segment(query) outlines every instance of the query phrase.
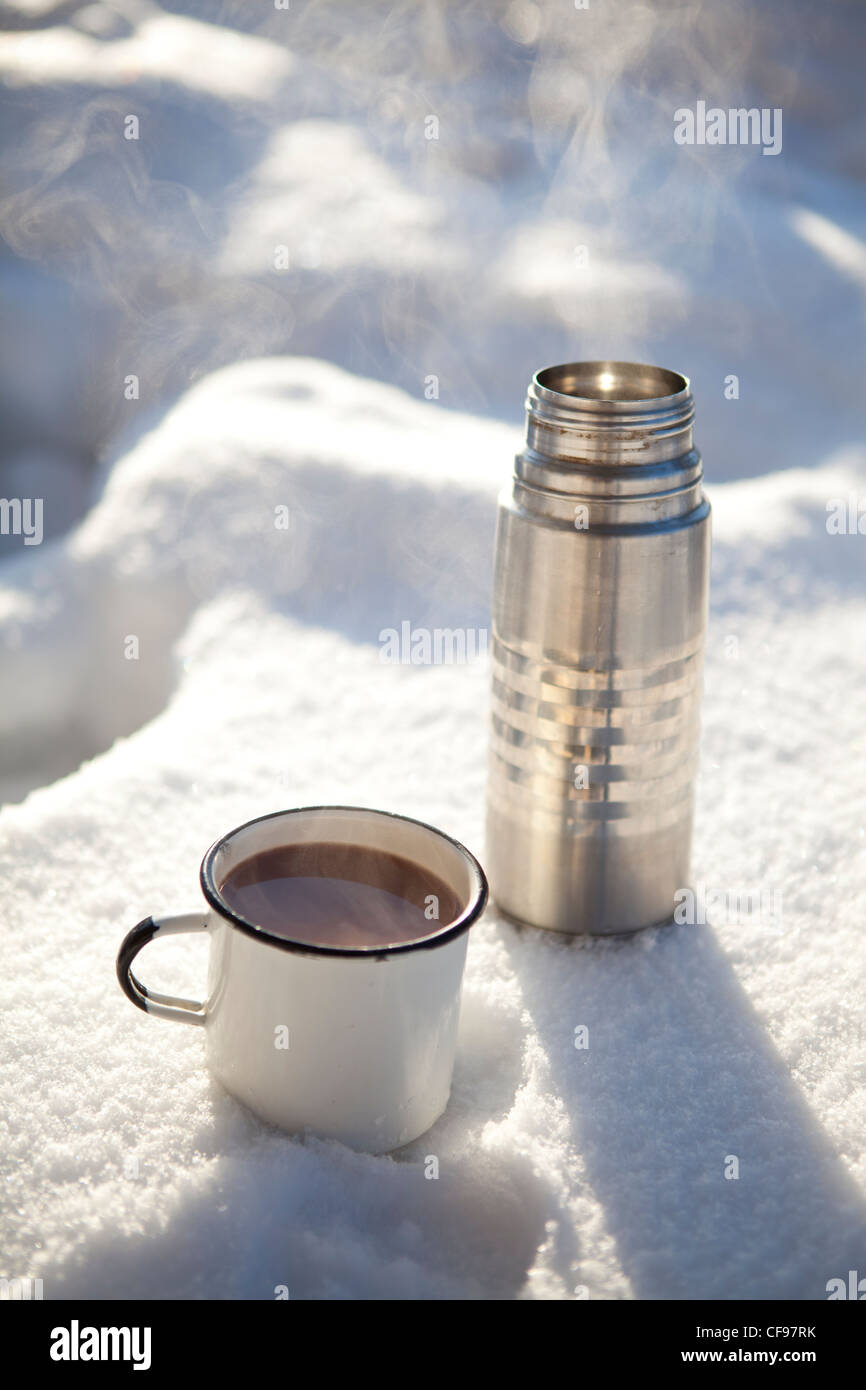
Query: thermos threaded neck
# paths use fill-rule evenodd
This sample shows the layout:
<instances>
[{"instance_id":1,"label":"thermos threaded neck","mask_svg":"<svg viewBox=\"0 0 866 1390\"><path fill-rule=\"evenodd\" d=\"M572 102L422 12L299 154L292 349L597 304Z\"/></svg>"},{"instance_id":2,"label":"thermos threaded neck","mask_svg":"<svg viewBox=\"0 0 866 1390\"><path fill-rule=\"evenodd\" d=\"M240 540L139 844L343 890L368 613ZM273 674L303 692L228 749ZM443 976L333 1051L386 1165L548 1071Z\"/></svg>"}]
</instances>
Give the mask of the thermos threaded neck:
<instances>
[{"instance_id":1,"label":"thermos threaded neck","mask_svg":"<svg viewBox=\"0 0 866 1390\"><path fill-rule=\"evenodd\" d=\"M593 501L596 523L670 521L700 506L701 459L693 444L694 403L689 380L677 372L644 364L615 361L591 361L547 367L535 374L526 398L526 446L516 458L515 474L525 505L538 512L558 513L557 498Z\"/></svg>"},{"instance_id":2,"label":"thermos threaded neck","mask_svg":"<svg viewBox=\"0 0 866 1390\"><path fill-rule=\"evenodd\" d=\"M677 372L643 364L614 361L593 361L548 367L535 374L527 396L527 446L553 460L576 463L637 464L673 459L691 450L694 406L689 380Z\"/></svg>"}]
</instances>

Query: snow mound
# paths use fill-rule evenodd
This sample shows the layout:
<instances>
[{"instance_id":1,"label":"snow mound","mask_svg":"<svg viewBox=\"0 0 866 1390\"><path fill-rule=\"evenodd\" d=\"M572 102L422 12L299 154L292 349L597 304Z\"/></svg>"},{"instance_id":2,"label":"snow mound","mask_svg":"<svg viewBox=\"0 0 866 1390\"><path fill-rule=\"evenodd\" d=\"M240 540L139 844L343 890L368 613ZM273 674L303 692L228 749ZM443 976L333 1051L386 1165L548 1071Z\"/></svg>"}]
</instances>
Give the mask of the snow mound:
<instances>
[{"instance_id":1,"label":"snow mound","mask_svg":"<svg viewBox=\"0 0 866 1390\"><path fill-rule=\"evenodd\" d=\"M866 1231L861 985L866 953L864 734L853 692L866 680L862 538L828 532L827 501L866 489L866 459L851 450L813 470L712 487L717 536L693 879L714 889L781 894L781 912L649 932L628 942L572 941L503 924L493 908L471 935L454 1091L447 1111L431 1132L392 1157L368 1158L331 1143L289 1138L261 1124L207 1077L200 1036L133 1011L116 985L113 960L123 931L148 912L183 911L197 902L197 863L210 841L228 827L276 807L336 801L386 807L437 823L482 855L487 664L411 667L381 662L379 632L398 625L486 627L496 490L509 474L516 433L314 361L266 358L213 374L120 450L86 519L66 537L5 565L0 600L4 774L21 788L58 776L51 749L83 764L0 812L0 863L4 879L2 1095L3 1274L43 1278L45 1297L269 1298L284 1284L293 1298L824 1298L826 1281L863 1265ZM204 943L168 939L141 966L156 989L200 993ZM439 1180L424 1178L428 1154L439 1157ZM578 1027L589 1028L589 1049L574 1048Z\"/></svg>"}]
</instances>

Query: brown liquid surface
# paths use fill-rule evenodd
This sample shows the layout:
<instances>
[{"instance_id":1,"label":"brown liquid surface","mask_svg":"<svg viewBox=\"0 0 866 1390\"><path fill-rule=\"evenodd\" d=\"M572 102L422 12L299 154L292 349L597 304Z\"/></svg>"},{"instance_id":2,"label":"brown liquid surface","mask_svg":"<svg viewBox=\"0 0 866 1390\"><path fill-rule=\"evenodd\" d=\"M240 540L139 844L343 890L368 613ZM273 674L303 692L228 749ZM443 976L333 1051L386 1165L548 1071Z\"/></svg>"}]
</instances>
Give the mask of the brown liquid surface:
<instances>
[{"instance_id":1,"label":"brown liquid surface","mask_svg":"<svg viewBox=\"0 0 866 1390\"><path fill-rule=\"evenodd\" d=\"M245 919L271 933L302 943L361 949L410 941L433 934L458 918L462 905L444 882L414 862L389 852L327 842L316 842L272 849L249 857L234 868L221 884L221 894L230 907Z\"/></svg>"}]
</instances>

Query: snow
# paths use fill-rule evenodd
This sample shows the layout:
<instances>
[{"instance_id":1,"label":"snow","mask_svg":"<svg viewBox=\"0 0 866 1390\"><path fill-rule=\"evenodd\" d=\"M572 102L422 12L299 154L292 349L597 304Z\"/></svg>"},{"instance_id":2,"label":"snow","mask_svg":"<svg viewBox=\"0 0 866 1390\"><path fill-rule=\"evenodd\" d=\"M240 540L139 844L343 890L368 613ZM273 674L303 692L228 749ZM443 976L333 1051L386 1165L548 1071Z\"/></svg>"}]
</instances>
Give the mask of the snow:
<instances>
[{"instance_id":1,"label":"snow","mask_svg":"<svg viewBox=\"0 0 866 1390\"><path fill-rule=\"evenodd\" d=\"M45 487L48 542L26 549L7 536L0 576L0 869L2 880L2 1275L43 1278L45 1297L270 1299L282 1284L293 1298L815 1298L866 1260L866 1177L862 983L866 958L864 536L828 532L828 502L866 495L866 451L861 442L863 236L855 158L841 118L821 169L809 143L833 115L817 99L826 51L817 42L786 118L786 154L730 176L712 237L688 252L699 219L696 197L683 182L678 236L657 240L662 207L651 199L645 228L605 239L565 197L588 146L564 149L542 196L517 135L494 187L480 172L516 111L497 112L490 72L501 61L528 86L536 154L561 95L549 50L526 73L481 7L469 7L475 43L491 28L490 68L471 72L477 115L436 148L403 148L393 130L436 111L454 126L467 92L439 100L457 47L427 34L428 88L390 80L366 122L352 104L370 98L340 44L328 51L305 26L244 35L151 6L90 6L79 25L45 3L11 6L0 57L22 138L9 157L17 197L0 208L11 249L0 270L14 295L0 350L16 424L3 438L0 490ZM714 564L693 881L721 891L781 893L782 919L725 915L616 942L570 940L504 924L493 907L471 934L453 1099L435 1129L397 1154L380 1159L266 1128L208 1078L199 1035L133 1011L113 977L120 937L141 916L195 906L200 855L221 831L278 806L351 802L416 814L462 839L483 859L487 663L413 668L380 661L383 628L487 626L496 493L509 474L527 375L547 362L596 351L654 359L692 374L714 519ZM181 131L173 173L155 152L138 204L65 152L55 184L31 183L42 137L26 112L44 82L71 104L88 86ZM140 973L158 989L200 995L206 943L170 938L146 952ZM84 265L58 230L81 189L104 250ZM183 202L164 198L166 182L193 188L196 157L204 180ZM510 31L529 35L539 16L511 5ZM291 248L288 279L275 278L270 258L280 242ZM590 245L589 278L574 281L573 247ZM140 374L141 401L122 399L127 373ZM29 215L40 196L54 212L40 228ZM740 374L741 399L724 399L726 373ZM599 171L625 197L615 159ZM428 373L440 376L440 399L423 398ZM97 65L91 45L124 45ZM404 57L401 10L390 38ZM731 230L746 218L749 249Z\"/></svg>"}]
</instances>

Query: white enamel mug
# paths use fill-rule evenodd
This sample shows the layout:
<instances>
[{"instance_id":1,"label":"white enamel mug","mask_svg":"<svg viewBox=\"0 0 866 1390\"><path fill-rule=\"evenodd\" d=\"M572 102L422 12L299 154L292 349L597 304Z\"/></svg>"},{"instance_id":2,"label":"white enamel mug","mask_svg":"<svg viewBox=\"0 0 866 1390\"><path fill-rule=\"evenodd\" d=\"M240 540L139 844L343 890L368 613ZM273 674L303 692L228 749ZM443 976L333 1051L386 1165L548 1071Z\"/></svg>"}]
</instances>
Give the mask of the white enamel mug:
<instances>
[{"instance_id":1,"label":"white enamel mug","mask_svg":"<svg viewBox=\"0 0 866 1390\"><path fill-rule=\"evenodd\" d=\"M288 1131L333 1138L362 1151L381 1153L400 1147L424 1133L444 1111L450 1093L468 930L481 915L487 902L487 883L479 863L463 845L433 827L404 816L356 807L312 807L273 813L248 822L219 839L206 853L199 872L206 908L183 915L143 920L124 938L117 960L118 980L130 1000L147 1013L204 1027L210 1068L228 1090L262 1118ZM445 883L454 892L461 910L455 920L414 941L359 949L304 943L270 933L238 914L221 895L221 886L235 866L257 853L302 842L349 844L402 856ZM199 1003L155 993L140 983L130 968L138 952L155 937L203 930L211 935L207 1002Z\"/></svg>"}]
</instances>

